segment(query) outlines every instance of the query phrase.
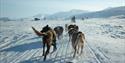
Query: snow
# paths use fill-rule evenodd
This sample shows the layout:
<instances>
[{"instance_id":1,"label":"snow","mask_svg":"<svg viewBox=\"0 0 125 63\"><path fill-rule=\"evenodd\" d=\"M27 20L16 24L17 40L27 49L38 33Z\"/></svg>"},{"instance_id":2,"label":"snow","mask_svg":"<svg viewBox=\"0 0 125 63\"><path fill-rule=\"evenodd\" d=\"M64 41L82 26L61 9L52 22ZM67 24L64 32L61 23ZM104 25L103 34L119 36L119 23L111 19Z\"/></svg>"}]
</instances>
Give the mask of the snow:
<instances>
[{"instance_id":1,"label":"snow","mask_svg":"<svg viewBox=\"0 0 125 63\"><path fill-rule=\"evenodd\" d=\"M45 61L43 61L42 50L42 41L41 37L37 37L31 28L31 26L33 26L38 30L40 31L41 30L43 26L47 25L47 24L53 28L56 26L61 26L65 27L65 24L70 24L70 21L61 21L63 20L55 21L32 21L9 21L3 22L5 21L0 21L0 63L125 63L125 50L124 52L125 46L125 19L115 19L110 18L108 19L88 19L83 21L81 20L76 20L77 22L75 23L79 26L80 30L81 31L85 34L86 40L85 44L83 51L84 51L82 55L76 54L78 55L74 58L72 58L73 54L73 50L71 46L71 42L68 42L68 36L66 32L64 32L63 37L61 40L57 40L57 51L51 54L51 53L47 56L47 60ZM52 49L51 50L52 52Z\"/></svg>"}]
</instances>

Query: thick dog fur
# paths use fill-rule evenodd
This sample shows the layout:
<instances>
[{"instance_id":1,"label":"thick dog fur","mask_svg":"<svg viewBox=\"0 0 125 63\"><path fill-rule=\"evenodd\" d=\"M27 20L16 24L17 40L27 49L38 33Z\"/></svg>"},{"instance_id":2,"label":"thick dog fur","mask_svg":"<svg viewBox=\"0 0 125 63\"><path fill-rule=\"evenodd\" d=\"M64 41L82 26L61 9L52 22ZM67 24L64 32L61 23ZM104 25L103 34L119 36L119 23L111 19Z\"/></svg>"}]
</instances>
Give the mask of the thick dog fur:
<instances>
[{"instance_id":1,"label":"thick dog fur","mask_svg":"<svg viewBox=\"0 0 125 63\"><path fill-rule=\"evenodd\" d=\"M52 30L48 25L44 27L43 28L41 31L42 32L37 31L34 27L32 27L33 31L37 34L35 35L42 36L43 36L42 40L43 40L42 44L43 42L43 50L44 62L46 59L47 54L48 55L51 45L53 45L54 46L53 51L53 52L57 49L56 44L56 34L54 30ZM45 46L47 46L47 49L45 53L45 50Z\"/></svg>"}]
</instances>

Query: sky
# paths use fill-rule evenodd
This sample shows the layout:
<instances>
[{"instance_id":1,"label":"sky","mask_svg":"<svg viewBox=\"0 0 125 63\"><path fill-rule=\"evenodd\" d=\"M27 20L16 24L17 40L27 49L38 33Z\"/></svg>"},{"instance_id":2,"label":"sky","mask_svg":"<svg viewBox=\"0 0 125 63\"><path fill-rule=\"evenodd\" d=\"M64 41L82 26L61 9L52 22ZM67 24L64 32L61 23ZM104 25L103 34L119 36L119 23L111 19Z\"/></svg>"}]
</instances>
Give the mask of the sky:
<instances>
[{"instance_id":1,"label":"sky","mask_svg":"<svg viewBox=\"0 0 125 63\"><path fill-rule=\"evenodd\" d=\"M125 0L0 0L0 17L18 18L21 18L33 16L39 14L52 14L58 12L65 11L69 11L73 9L85 10L92 11L97 11L102 10L106 8L113 7L125 6Z\"/></svg>"}]
</instances>

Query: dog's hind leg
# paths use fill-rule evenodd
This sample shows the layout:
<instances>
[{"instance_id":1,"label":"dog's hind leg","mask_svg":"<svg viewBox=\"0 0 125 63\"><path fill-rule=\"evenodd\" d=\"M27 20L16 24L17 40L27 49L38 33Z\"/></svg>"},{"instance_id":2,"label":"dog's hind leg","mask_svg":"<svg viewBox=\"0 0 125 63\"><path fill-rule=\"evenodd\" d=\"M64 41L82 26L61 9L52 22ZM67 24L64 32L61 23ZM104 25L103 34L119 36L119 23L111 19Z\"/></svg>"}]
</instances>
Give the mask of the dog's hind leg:
<instances>
[{"instance_id":1,"label":"dog's hind leg","mask_svg":"<svg viewBox=\"0 0 125 63\"><path fill-rule=\"evenodd\" d=\"M81 53L80 54L84 53L83 52L84 42L84 40L82 44L81 42Z\"/></svg>"},{"instance_id":2,"label":"dog's hind leg","mask_svg":"<svg viewBox=\"0 0 125 63\"><path fill-rule=\"evenodd\" d=\"M79 54L80 45L78 44L77 54Z\"/></svg>"},{"instance_id":3,"label":"dog's hind leg","mask_svg":"<svg viewBox=\"0 0 125 63\"><path fill-rule=\"evenodd\" d=\"M54 39L52 44L54 48L53 47L53 52L52 53L57 50L56 43L56 39L55 41Z\"/></svg>"},{"instance_id":4,"label":"dog's hind leg","mask_svg":"<svg viewBox=\"0 0 125 63\"><path fill-rule=\"evenodd\" d=\"M83 45L81 45L81 53L80 54L84 53L83 52Z\"/></svg>"},{"instance_id":5,"label":"dog's hind leg","mask_svg":"<svg viewBox=\"0 0 125 63\"><path fill-rule=\"evenodd\" d=\"M45 54L45 42L43 42L43 52L42 56L46 55Z\"/></svg>"},{"instance_id":6,"label":"dog's hind leg","mask_svg":"<svg viewBox=\"0 0 125 63\"><path fill-rule=\"evenodd\" d=\"M81 39L81 55L83 52L84 42L85 38L83 39Z\"/></svg>"},{"instance_id":7,"label":"dog's hind leg","mask_svg":"<svg viewBox=\"0 0 125 63\"><path fill-rule=\"evenodd\" d=\"M73 48L75 49L74 53L73 58L76 56L76 52L77 52L76 46Z\"/></svg>"},{"instance_id":8,"label":"dog's hind leg","mask_svg":"<svg viewBox=\"0 0 125 63\"><path fill-rule=\"evenodd\" d=\"M50 45L47 44L47 49L45 53L44 60L45 62L46 59L47 54L48 55L50 49Z\"/></svg>"}]
</instances>

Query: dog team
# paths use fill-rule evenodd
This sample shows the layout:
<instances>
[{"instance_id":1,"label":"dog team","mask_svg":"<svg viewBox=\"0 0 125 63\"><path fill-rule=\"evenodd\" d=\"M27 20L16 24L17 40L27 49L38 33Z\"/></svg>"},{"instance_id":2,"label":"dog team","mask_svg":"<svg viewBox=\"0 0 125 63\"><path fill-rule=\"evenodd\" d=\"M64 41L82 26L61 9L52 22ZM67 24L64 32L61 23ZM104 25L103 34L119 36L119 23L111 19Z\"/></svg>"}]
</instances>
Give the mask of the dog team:
<instances>
[{"instance_id":1,"label":"dog team","mask_svg":"<svg viewBox=\"0 0 125 63\"><path fill-rule=\"evenodd\" d=\"M44 58L43 60L45 61L48 54L49 54L51 46L53 46L53 51L51 52L55 52L57 49L57 44L56 43L57 39L60 40L63 35L64 29L62 26L57 26L53 29L48 25L47 25L43 27L41 31L36 30L33 26L32 28L33 30L37 36L42 36L43 50L43 54L41 55L45 57ZM71 42L72 47L74 51L73 54L73 58L77 55L75 54L80 52L80 54L82 54L85 40L85 36L83 32L79 31L79 27L75 24L65 24L65 32L67 32L69 36L69 42ZM47 47L46 51L45 52L45 47Z\"/></svg>"}]
</instances>

